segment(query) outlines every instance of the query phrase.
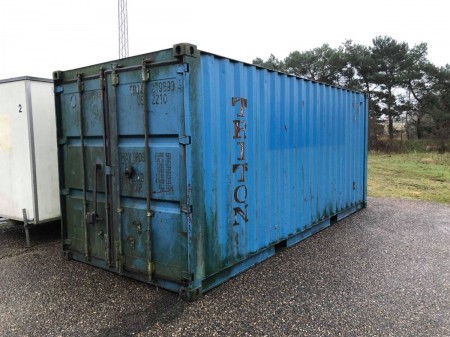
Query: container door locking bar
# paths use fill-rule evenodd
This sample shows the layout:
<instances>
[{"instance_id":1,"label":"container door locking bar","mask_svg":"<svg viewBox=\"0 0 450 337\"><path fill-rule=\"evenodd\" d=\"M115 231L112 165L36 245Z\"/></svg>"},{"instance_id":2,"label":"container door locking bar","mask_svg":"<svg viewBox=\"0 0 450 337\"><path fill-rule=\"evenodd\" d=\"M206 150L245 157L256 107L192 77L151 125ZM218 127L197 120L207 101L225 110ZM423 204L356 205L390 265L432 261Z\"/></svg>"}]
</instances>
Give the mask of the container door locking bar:
<instances>
[{"instance_id":1,"label":"container door locking bar","mask_svg":"<svg viewBox=\"0 0 450 337\"><path fill-rule=\"evenodd\" d=\"M98 174L101 170L101 164L97 162L94 166L94 176L93 197L93 209L91 212L87 212L85 218L86 216L86 223L88 224L95 225L98 219L97 208L97 180Z\"/></svg>"},{"instance_id":2,"label":"container door locking bar","mask_svg":"<svg viewBox=\"0 0 450 337\"><path fill-rule=\"evenodd\" d=\"M83 199L83 214L87 214L87 189L86 164L85 166L86 158L85 150L84 129L83 106L82 101L84 88L83 77L83 73L77 73L77 86L78 90L79 112L79 124L81 155L82 177ZM84 250L86 262L90 260L89 253L88 230L87 227L86 217L83 218L84 240Z\"/></svg>"},{"instance_id":3,"label":"container door locking bar","mask_svg":"<svg viewBox=\"0 0 450 337\"><path fill-rule=\"evenodd\" d=\"M145 169L145 174L147 178L146 195L146 212L147 234L147 244L148 276L149 281L152 281L153 277L154 267L154 263L152 259L152 246L151 227L152 223L151 218L153 216L153 212L151 209L151 201L150 166L149 125L149 121L147 109L147 84L150 79L150 71L148 68L148 64L152 61L144 59L142 62L141 73L142 86L143 104L143 115L144 131L144 135Z\"/></svg>"}]
</instances>

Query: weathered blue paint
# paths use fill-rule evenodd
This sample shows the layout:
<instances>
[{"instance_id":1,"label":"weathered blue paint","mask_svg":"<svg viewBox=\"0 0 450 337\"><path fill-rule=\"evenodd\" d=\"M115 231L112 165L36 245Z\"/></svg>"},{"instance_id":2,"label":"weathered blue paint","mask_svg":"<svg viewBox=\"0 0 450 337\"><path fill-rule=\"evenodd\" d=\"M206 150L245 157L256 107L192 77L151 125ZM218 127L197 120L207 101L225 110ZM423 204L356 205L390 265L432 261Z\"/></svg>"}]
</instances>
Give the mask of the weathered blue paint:
<instances>
[{"instance_id":1,"label":"weathered blue paint","mask_svg":"<svg viewBox=\"0 0 450 337\"><path fill-rule=\"evenodd\" d=\"M113 71L110 63L64 72L55 72L56 99L60 160L64 251L73 258L182 293L190 299L272 255L280 248L290 246L365 206L366 200L367 144L367 104L363 94L298 78L200 51L190 44L180 44L175 48L117 61L122 65ZM145 145L144 110L148 118L149 146ZM94 212L95 197L98 217L92 222L84 213ZM148 183L150 211L145 210ZM94 170L96 162L100 167L96 180ZM146 167L146 151L148 151L148 177ZM83 189L83 173L87 184Z\"/></svg>"}]
</instances>

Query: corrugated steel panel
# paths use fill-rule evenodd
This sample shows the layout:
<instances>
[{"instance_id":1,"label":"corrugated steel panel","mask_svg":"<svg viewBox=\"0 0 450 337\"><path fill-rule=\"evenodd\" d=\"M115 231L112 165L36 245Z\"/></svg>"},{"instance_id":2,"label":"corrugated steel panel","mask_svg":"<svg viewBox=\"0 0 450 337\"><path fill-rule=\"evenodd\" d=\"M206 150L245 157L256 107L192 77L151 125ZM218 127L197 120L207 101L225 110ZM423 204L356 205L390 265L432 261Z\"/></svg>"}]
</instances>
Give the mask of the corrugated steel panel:
<instances>
[{"instance_id":1,"label":"corrugated steel panel","mask_svg":"<svg viewBox=\"0 0 450 337\"><path fill-rule=\"evenodd\" d=\"M203 155L195 165L204 169L205 219L205 229L213 231L205 236L206 256L212 257L205 266L205 274L208 276L257 252L294 234L302 232L327 219L363 203L365 199L365 122L367 114L364 95L243 64L209 54L201 56L201 78L198 91L202 93L199 119L202 133ZM233 106L231 97L240 98L240 102ZM239 112L242 99L246 101L243 112Z\"/></svg>"},{"instance_id":2,"label":"corrugated steel panel","mask_svg":"<svg viewBox=\"0 0 450 337\"><path fill-rule=\"evenodd\" d=\"M68 140L60 144L64 250L74 258L176 291L180 291L192 298L270 256L279 248L289 246L366 205L367 104L363 94L297 78L197 50L193 45L179 44L172 49L120 60L120 68L109 63L55 74L59 138Z\"/></svg>"}]
</instances>

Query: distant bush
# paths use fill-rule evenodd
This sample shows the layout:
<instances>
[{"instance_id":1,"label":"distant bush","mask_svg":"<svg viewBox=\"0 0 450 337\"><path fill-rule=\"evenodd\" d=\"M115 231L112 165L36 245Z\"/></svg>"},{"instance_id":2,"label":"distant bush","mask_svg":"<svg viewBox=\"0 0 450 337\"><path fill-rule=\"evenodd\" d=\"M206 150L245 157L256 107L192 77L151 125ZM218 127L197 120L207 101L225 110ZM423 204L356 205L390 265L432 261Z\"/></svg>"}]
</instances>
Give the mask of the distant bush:
<instances>
[{"instance_id":1,"label":"distant bush","mask_svg":"<svg viewBox=\"0 0 450 337\"><path fill-rule=\"evenodd\" d=\"M369 143L369 150L377 152L388 153L399 153L422 152L440 152L438 153L450 152L450 140L432 139L419 139L411 140L397 139L393 139L391 142L387 136L385 137L378 137L375 143L373 141Z\"/></svg>"}]
</instances>

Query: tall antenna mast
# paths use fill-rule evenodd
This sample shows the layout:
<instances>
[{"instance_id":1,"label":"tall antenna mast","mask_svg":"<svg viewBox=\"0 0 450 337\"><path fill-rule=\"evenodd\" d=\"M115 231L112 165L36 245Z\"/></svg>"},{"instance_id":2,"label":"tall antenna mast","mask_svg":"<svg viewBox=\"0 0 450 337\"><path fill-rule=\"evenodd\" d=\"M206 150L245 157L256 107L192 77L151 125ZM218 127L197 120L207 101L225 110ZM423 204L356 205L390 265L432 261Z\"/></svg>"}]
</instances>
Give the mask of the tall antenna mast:
<instances>
[{"instance_id":1,"label":"tall antenna mast","mask_svg":"<svg viewBox=\"0 0 450 337\"><path fill-rule=\"evenodd\" d=\"M128 23L127 4L127 0L118 0L118 10L119 32L119 58L125 58L129 56L128 40Z\"/></svg>"}]
</instances>

